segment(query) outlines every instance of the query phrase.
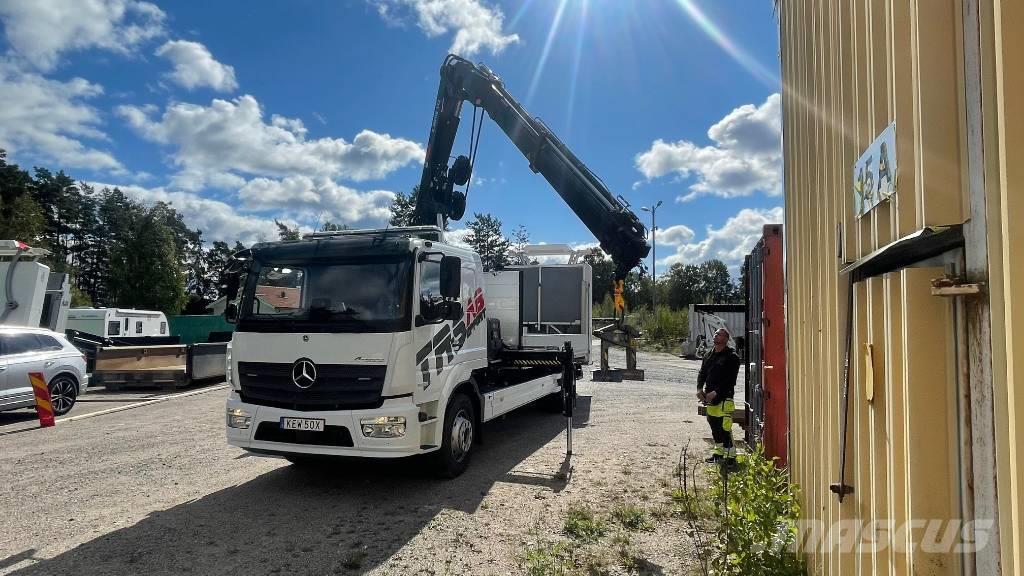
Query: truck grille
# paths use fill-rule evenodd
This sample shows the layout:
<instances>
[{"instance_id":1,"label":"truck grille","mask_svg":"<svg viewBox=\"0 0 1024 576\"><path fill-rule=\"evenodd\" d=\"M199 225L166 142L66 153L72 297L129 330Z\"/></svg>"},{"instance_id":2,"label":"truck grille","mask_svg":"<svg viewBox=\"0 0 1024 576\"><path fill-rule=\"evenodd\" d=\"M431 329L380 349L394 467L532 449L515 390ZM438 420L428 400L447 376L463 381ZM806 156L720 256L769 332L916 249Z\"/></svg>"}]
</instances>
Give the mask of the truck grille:
<instances>
[{"instance_id":1,"label":"truck grille","mask_svg":"<svg viewBox=\"0 0 1024 576\"><path fill-rule=\"evenodd\" d=\"M382 404L382 393L386 372L386 366L372 366L331 364L317 365L317 379L309 388L303 389L294 384L291 375L293 365L284 363L239 362L238 369L242 400L247 403L301 411L314 411L377 408Z\"/></svg>"}]
</instances>

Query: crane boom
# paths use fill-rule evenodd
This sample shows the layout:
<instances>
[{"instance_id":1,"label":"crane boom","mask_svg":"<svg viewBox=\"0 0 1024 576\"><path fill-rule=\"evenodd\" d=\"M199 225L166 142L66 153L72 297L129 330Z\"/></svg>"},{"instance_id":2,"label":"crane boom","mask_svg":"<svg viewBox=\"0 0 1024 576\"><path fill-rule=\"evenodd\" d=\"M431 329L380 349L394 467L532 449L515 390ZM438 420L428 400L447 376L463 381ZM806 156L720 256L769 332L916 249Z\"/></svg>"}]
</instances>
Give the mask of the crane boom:
<instances>
[{"instance_id":1,"label":"crane boom","mask_svg":"<svg viewBox=\"0 0 1024 576\"><path fill-rule=\"evenodd\" d=\"M455 142L463 101L482 108L503 131L528 160L531 169L543 176L599 241L601 248L610 255L616 266L616 279L621 280L649 254L646 229L621 197L616 197L592 171L541 121L531 116L506 90L500 78L485 66L475 64L456 55L448 55L440 69L441 78L413 222L419 225L440 224L444 218L460 219L465 211L465 196L453 187L467 184L471 176L472 166L469 158L460 155L449 168L448 162Z\"/></svg>"}]
</instances>

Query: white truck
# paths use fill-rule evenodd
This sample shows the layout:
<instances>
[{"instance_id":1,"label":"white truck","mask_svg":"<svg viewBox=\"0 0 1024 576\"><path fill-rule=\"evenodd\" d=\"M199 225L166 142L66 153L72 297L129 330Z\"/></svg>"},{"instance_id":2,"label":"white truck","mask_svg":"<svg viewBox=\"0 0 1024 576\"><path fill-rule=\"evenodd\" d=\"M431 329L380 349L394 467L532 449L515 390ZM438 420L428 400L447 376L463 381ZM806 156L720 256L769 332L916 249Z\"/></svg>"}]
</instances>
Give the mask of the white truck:
<instances>
[{"instance_id":1,"label":"white truck","mask_svg":"<svg viewBox=\"0 0 1024 576\"><path fill-rule=\"evenodd\" d=\"M590 358L591 273L589 265L519 266L496 272L486 272L479 254L444 242L444 220L460 220L465 210L465 194L454 188L470 182L473 161L461 155L448 167L464 100L486 111L596 236L616 264L616 284L647 255L646 229L624 201L617 197L539 121L527 114L490 70L451 55L442 64L440 85L412 227L318 233L301 240L258 244L235 255L228 272L226 317L238 323L228 350L227 442L255 453L283 456L296 463L331 454L390 458L432 453L443 476L454 477L467 467L482 423L546 396L571 420L576 378ZM289 294L268 306L259 294Z\"/></svg>"},{"instance_id":2,"label":"white truck","mask_svg":"<svg viewBox=\"0 0 1024 576\"><path fill-rule=\"evenodd\" d=\"M281 455L296 462L314 454L389 457L438 452L442 472L450 476L462 472L481 424L547 395L560 408L564 342L572 342L574 370L590 360L590 269L587 264L555 267L531 266L495 273L485 272L477 253L441 242L442 231L431 226L337 233L293 242L261 244L252 247L237 312L237 328L229 349L227 420L227 442L254 452ZM268 286L291 288L297 295L295 307L266 309L255 295Z\"/></svg>"}]
</instances>

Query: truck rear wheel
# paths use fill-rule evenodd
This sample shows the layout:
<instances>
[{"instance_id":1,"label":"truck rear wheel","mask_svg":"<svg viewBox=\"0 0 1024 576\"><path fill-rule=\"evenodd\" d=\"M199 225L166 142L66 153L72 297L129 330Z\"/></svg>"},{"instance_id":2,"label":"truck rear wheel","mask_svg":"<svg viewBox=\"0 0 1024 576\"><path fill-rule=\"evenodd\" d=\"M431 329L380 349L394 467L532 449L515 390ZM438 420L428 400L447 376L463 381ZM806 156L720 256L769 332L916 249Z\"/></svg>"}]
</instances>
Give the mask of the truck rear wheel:
<instances>
[{"instance_id":1,"label":"truck rear wheel","mask_svg":"<svg viewBox=\"0 0 1024 576\"><path fill-rule=\"evenodd\" d=\"M468 466L477 434L477 421L474 406L470 398L463 394L458 394L451 401L445 414L442 445L435 456L438 474L446 478L454 478L462 474Z\"/></svg>"}]
</instances>

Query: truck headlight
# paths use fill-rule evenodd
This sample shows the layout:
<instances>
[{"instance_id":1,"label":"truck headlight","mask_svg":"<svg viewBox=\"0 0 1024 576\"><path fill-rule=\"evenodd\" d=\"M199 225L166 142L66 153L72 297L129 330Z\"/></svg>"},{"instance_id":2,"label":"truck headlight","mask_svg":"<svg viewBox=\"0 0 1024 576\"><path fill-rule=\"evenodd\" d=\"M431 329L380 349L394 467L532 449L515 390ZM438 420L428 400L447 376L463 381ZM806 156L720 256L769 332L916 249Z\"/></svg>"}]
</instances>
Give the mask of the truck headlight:
<instances>
[{"instance_id":1,"label":"truck headlight","mask_svg":"<svg viewBox=\"0 0 1024 576\"><path fill-rule=\"evenodd\" d=\"M406 417L394 417L382 416L382 417L363 419L360 420L362 433L364 437L375 438L393 438L404 437L406 433Z\"/></svg>"},{"instance_id":2,"label":"truck headlight","mask_svg":"<svg viewBox=\"0 0 1024 576\"><path fill-rule=\"evenodd\" d=\"M231 428L248 429L251 425L252 419L252 415L239 408L227 409L227 426Z\"/></svg>"}]
</instances>

